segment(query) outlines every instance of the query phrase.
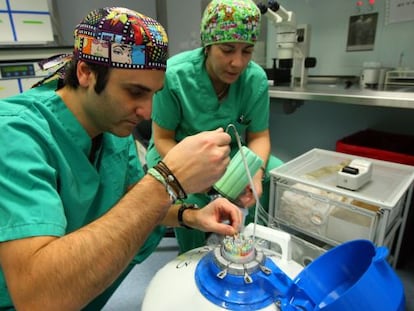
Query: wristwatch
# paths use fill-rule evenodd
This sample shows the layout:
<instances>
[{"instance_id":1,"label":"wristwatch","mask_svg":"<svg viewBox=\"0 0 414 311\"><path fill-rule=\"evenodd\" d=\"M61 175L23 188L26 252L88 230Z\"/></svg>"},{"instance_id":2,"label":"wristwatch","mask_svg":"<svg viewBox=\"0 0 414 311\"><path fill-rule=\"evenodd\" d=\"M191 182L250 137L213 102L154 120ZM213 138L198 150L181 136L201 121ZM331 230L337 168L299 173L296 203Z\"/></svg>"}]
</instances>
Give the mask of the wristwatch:
<instances>
[{"instance_id":1,"label":"wristwatch","mask_svg":"<svg viewBox=\"0 0 414 311\"><path fill-rule=\"evenodd\" d=\"M183 203L180 207L178 211L178 215L177 216L178 222L180 226L189 229L193 229L185 224L183 220L183 214L185 210L190 209L196 209L198 208L196 204L189 204Z\"/></svg>"}]
</instances>

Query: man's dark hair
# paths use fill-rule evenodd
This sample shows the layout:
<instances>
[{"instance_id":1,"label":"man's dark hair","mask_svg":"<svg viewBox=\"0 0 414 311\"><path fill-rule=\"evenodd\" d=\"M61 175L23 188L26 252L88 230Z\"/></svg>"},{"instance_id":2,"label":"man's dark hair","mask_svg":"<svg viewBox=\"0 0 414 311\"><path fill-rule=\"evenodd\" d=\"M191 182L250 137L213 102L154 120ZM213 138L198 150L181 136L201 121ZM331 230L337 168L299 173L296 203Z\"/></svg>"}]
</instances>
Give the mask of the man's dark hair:
<instances>
[{"instance_id":1,"label":"man's dark hair","mask_svg":"<svg viewBox=\"0 0 414 311\"><path fill-rule=\"evenodd\" d=\"M100 64L96 64L88 62L86 63L93 73L94 72L96 75L96 81L95 90L97 94L102 92L106 86L108 80L110 68ZM66 65L65 71L64 84L69 86L75 89L79 86L79 82L76 74L76 70L78 62L78 60L74 59Z\"/></svg>"}]
</instances>

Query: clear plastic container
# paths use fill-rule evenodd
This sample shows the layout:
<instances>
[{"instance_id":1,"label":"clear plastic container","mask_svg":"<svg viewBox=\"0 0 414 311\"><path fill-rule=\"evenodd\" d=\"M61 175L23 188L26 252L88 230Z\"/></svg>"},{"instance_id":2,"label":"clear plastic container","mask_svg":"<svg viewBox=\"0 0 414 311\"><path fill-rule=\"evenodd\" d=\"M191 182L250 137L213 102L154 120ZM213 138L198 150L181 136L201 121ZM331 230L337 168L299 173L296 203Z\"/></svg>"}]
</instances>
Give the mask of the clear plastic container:
<instances>
[{"instance_id":1,"label":"clear plastic container","mask_svg":"<svg viewBox=\"0 0 414 311\"><path fill-rule=\"evenodd\" d=\"M354 239L368 239L379 245L383 245L391 231L396 237L395 231L404 226L410 202L414 177L414 166L405 165L367 158L331 151L316 148L286 163L270 172L272 178L269 211L271 219L293 231L326 243L332 246ZM371 180L359 189L354 191L341 188L336 185L338 172L354 159L364 159L371 162L373 167Z\"/></svg>"}]
</instances>

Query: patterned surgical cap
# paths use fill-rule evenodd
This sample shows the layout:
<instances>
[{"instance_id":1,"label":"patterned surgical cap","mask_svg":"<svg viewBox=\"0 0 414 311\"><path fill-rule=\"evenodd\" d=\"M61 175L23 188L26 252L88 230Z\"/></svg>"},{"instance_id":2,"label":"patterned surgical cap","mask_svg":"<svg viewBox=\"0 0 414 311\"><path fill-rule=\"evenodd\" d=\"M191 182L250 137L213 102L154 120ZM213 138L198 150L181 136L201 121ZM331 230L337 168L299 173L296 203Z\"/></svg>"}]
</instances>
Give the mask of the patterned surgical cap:
<instances>
[{"instance_id":1,"label":"patterned surgical cap","mask_svg":"<svg viewBox=\"0 0 414 311\"><path fill-rule=\"evenodd\" d=\"M213 44L231 42L240 42L253 44L256 42L260 32L260 28L261 14L259 9L253 1L249 0L212 0L205 9L202 19L200 33L203 46L207 46Z\"/></svg>"},{"instance_id":2,"label":"patterned surgical cap","mask_svg":"<svg viewBox=\"0 0 414 311\"><path fill-rule=\"evenodd\" d=\"M104 66L127 69L148 69L165 70L168 53L168 38L164 28L155 20L137 12L129 9L118 7L107 7L91 11L77 26L74 32L75 42L74 53L74 57L80 60L104 65Z\"/></svg>"}]
</instances>

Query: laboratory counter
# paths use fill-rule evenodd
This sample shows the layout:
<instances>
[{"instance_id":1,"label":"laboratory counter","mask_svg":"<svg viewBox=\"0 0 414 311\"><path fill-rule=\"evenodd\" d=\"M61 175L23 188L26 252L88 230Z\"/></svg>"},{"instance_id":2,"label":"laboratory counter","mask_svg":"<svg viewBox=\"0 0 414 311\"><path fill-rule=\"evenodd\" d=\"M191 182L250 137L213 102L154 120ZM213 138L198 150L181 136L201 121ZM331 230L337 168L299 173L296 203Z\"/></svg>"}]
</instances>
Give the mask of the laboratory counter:
<instances>
[{"instance_id":1,"label":"laboratory counter","mask_svg":"<svg viewBox=\"0 0 414 311\"><path fill-rule=\"evenodd\" d=\"M324 101L326 102L377 106L414 109L414 88L403 88L396 90L388 91L366 89L362 89L358 86L354 86L347 88L341 84L309 84L303 88L297 87L273 86L269 86L269 94L271 99L284 99L292 101Z\"/></svg>"}]
</instances>

